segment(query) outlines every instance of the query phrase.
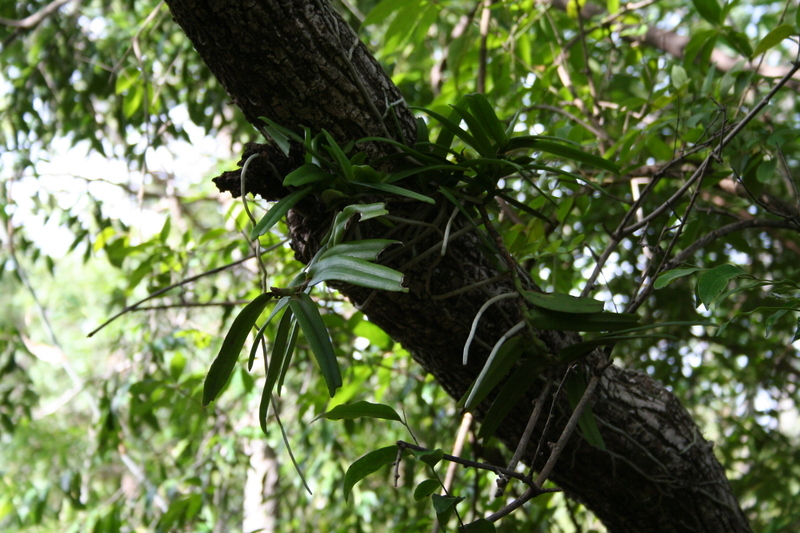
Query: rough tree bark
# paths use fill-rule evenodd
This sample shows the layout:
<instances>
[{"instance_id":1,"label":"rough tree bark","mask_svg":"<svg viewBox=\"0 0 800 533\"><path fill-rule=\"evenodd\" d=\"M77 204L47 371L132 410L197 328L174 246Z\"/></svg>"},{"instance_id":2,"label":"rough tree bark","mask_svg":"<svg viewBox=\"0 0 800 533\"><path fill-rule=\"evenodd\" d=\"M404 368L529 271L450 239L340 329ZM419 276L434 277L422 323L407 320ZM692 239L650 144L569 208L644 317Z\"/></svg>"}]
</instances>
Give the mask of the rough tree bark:
<instances>
[{"instance_id":1,"label":"rough tree bark","mask_svg":"<svg viewBox=\"0 0 800 533\"><path fill-rule=\"evenodd\" d=\"M264 115L289 128L327 129L340 141L355 140L370 134L414 139L415 122L397 90L347 24L321 0L167 0L174 17L206 63L252 123ZM603 373L593 399L593 409L608 451L599 451L574 434L552 474L552 480L590 508L612 532L681 531L730 532L751 531L712 449L677 398L644 373L612 366ZM440 258L441 230L419 231L418 227L399 228L392 236L407 245L389 263L405 270L409 293L376 293L353 287L341 288L369 317L409 350L415 359L455 398L461 397L480 369L488 353L477 346L472 352L470 366L461 366L461 349L476 311L490 296L514 290L508 280L501 280L447 299L435 297L498 274L479 249L475 236L464 223L458 237L448 243L447 254ZM289 221L298 258L306 261L314 252L314 236L327 218L320 203L291 214ZM519 309L507 300L486 316L478 335L490 346L518 319ZM451 212L443 199L435 207L387 198L387 209L443 226ZM497 432L510 449L516 446L531 411L531 401L541 389L537 384ZM262 172L249 171L247 188L266 197L281 195L277 178L266 163ZM545 331L540 337L554 353L577 338L573 335ZM570 410L560 400L555 424L544 438L551 443L557 439ZM294 163L271 149L250 145L250 151L262 151L282 173ZM545 463L547 447L534 459L535 438L525 458L539 468ZM387 127L387 104L393 104L401 129ZM383 145L362 146L372 159L383 154ZM380 231L363 223L365 233Z\"/></svg>"}]
</instances>

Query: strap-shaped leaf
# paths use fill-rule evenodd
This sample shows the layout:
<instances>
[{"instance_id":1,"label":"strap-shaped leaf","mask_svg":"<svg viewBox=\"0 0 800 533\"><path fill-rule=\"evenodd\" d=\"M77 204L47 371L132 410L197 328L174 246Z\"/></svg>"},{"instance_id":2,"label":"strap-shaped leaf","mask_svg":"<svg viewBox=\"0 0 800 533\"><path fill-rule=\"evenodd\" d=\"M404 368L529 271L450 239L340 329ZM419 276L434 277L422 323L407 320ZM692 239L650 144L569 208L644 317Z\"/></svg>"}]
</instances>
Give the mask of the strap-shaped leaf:
<instances>
[{"instance_id":1,"label":"strap-shaped leaf","mask_svg":"<svg viewBox=\"0 0 800 533\"><path fill-rule=\"evenodd\" d=\"M353 257L370 261L374 261L383 250L389 246L400 242L400 241L385 239L365 239L363 240L355 241L339 244L327 249L324 253L320 255L319 260L332 256L341 255Z\"/></svg>"},{"instance_id":2,"label":"strap-shaped leaf","mask_svg":"<svg viewBox=\"0 0 800 533\"><path fill-rule=\"evenodd\" d=\"M259 419L262 431L267 434L266 421L269 406L272 396L273 389L279 378L283 367L285 358L291 358L291 352L287 350L292 331L296 324L291 309L287 309L284 313L279 323L273 344L272 350L272 354L268 362L266 354L264 356L266 375L265 383L262 393L259 411Z\"/></svg>"},{"instance_id":3,"label":"strap-shaped leaf","mask_svg":"<svg viewBox=\"0 0 800 533\"><path fill-rule=\"evenodd\" d=\"M351 404L339 405L317 417L332 420L351 420L364 417L368 418L383 419L397 421L402 421L397 412L390 406L383 404L379 404L363 401L359 401Z\"/></svg>"},{"instance_id":4,"label":"strap-shaped leaf","mask_svg":"<svg viewBox=\"0 0 800 533\"><path fill-rule=\"evenodd\" d=\"M352 463L345 474L343 490L345 501L347 501L354 485L358 482L386 465L393 463L397 457L397 445L392 445L368 453Z\"/></svg>"},{"instance_id":5,"label":"strap-shaped leaf","mask_svg":"<svg viewBox=\"0 0 800 533\"><path fill-rule=\"evenodd\" d=\"M544 370L547 364L532 358L527 358L512 372L508 379L503 385L486 414L480 428L478 435L485 442L489 439L516 404L536 381L536 377Z\"/></svg>"},{"instance_id":6,"label":"strap-shaped leaf","mask_svg":"<svg viewBox=\"0 0 800 533\"><path fill-rule=\"evenodd\" d=\"M262 116L258 118L265 123L264 129L270 137L274 140L276 144L287 157L289 154L290 148L289 139L302 143L304 141L297 134L277 124L277 123L266 117Z\"/></svg>"},{"instance_id":7,"label":"strap-shaped leaf","mask_svg":"<svg viewBox=\"0 0 800 533\"><path fill-rule=\"evenodd\" d=\"M276 395L281 396L283 384L288 369L291 362L299 331L299 325L296 320L294 320L292 326L285 350L287 355L284 358L278 381Z\"/></svg>"},{"instance_id":8,"label":"strap-shaped leaf","mask_svg":"<svg viewBox=\"0 0 800 533\"><path fill-rule=\"evenodd\" d=\"M359 258L341 255L334 255L319 260L308 269L309 281L309 286L313 286L323 281L340 281L369 288L381 290L407 292L407 288L402 286L403 274L386 266L376 264Z\"/></svg>"},{"instance_id":9,"label":"strap-shaped leaf","mask_svg":"<svg viewBox=\"0 0 800 533\"><path fill-rule=\"evenodd\" d=\"M586 297L577 297L561 293L544 293L529 291L523 291L524 297L532 304L541 308L568 313L598 313L603 311L604 304L600 301Z\"/></svg>"},{"instance_id":10,"label":"strap-shaped leaf","mask_svg":"<svg viewBox=\"0 0 800 533\"><path fill-rule=\"evenodd\" d=\"M527 149L539 151L562 157L567 159L584 163L610 171L616 174L619 174L619 168L613 163L599 156L585 152L567 145L543 140L541 136L525 136L511 137L506 147L506 151L522 149Z\"/></svg>"},{"instance_id":11,"label":"strap-shaped leaf","mask_svg":"<svg viewBox=\"0 0 800 533\"><path fill-rule=\"evenodd\" d=\"M223 342L219 352L209 369L204 384L202 405L206 406L216 398L229 379L240 353L253 325L264 309L269 301L273 298L272 294L266 293L258 296L246 306L242 310L233 322Z\"/></svg>"},{"instance_id":12,"label":"strap-shaped leaf","mask_svg":"<svg viewBox=\"0 0 800 533\"><path fill-rule=\"evenodd\" d=\"M360 216L359 220L365 221L380 216L388 214L383 202L368 204L352 204L347 206L340 212L336 216L334 222L331 236L328 243L329 246L334 246L341 243L347 224L352 217L357 214Z\"/></svg>"},{"instance_id":13,"label":"strap-shaped leaf","mask_svg":"<svg viewBox=\"0 0 800 533\"><path fill-rule=\"evenodd\" d=\"M288 211L304 197L310 193L312 188L309 186L302 189L296 190L280 200L274 205L270 209L252 230L250 235L251 241L264 234L281 219L285 216Z\"/></svg>"},{"instance_id":14,"label":"strap-shaped leaf","mask_svg":"<svg viewBox=\"0 0 800 533\"><path fill-rule=\"evenodd\" d=\"M335 394L337 388L341 387L342 379L340 370L329 335L315 304L307 293L299 293L289 298L289 306L296 317L302 331L312 350L322 373L331 396Z\"/></svg>"},{"instance_id":15,"label":"strap-shaped leaf","mask_svg":"<svg viewBox=\"0 0 800 533\"><path fill-rule=\"evenodd\" d=\"M637 326L639 317L635 314L607 312L597 313L566 313L537 308L528 310L528 317L534 327L545 330L580 331L612 331L630 328Z\"/></svg>"},{"instance_id":16,"label":"strap-shaped leaf","mask_svg":"<svg viewBox=\"0 0 800 533\"><path fill-rule=\"evenodd\" d=\"M354 181L354 174L351 162L350 161L332 136L324 129L323 133L329 144L325 148L333 157L347 181Z\"/></svg>"},{"instance_id":17,"label":"strap-shaped leaf","mask_svg":"<svg viewBox=\"0 0 800 533\"><path fill-rule=\"evenodd\" d=\"M359 144L366 142L383 142L391 145L399 150L395 156L388 156L380 159L379 161L383 161L390 157L405 157L405 155L411 156L417 161L422 164L435 165L447 163L445 158L446 152L440 155L436 154L424 153L407 145L394 140L382 137L364 137L355 142Z\"/></svg>"},{"instance_id":18,"label":"strap-shaped leaf","mask_svg":"<svg viewBox=\"0 0 800 533\"><path fill-rule=\"evenodd\" d=\"M503 147L506 143L508 139L504 126L497 116L494 109L485 96L480 93L474 93L466 96L469 108L474 115L493 139L498 147Z\"/></svg>"},{"instance_id":19,"label":"strap-shaped leaf","mask_svg":"<svg viewBox=\"0 0 800 533\"><path fill-rule=\"evenodd\" d=\"M317 165L312 163L307 163L290 172L284 179L283 184L285 186L293 186L297 187L311 183L334 179L333 175L325 171Z\"/></svg>"},{"instance_id":20,"label":"strap-shaped leaf","mask_svg":"<svg viewBox=\"0 0 800 533\"><path fill-rule=\"evenodd\" d=\"M468 130L475 142L475 148L478 153L485 157L491 157L495 153L487 131L484 129L484 125L464 107L456 104L450 106L456 110L462 119L467 124Z\"/></svg>"},{"instance_id":21,"label":"strap-shaped leaf","mask_svg":"<svg viewBox=\"0 0 800 533\"><path fill-rule=\"evenodd\" d=\"M495 345L481 372L469 391L464 404L464 409L469 410L478 405L509 371L523 353L522 337L513 337L525 324L521 323L509 330Z\"/></svg>"},{"instance_id":22,"label":"strap-shaped leaf","mask_svg":"<svg viewBox=\"0 0 800 533\"><path fill-rule=\"evenodd\" d=\"M480 153L479 144L473 136L453 121L440 114L428 109L412 107L412 109L418 109L429 115L439 122L443 128L443 134L446 130L447 135L440 135L436 143L439 147L440 152L437 152L437 155L444 155L452 142L453 136L458 137L466 144ZM454 118L461 118L455 113L450 116Z\"/></svg>"},{"instance_id":23,"label":"strap-shaped leaf","mask_svg":"<svg viewBox=\"0 0 800 533\"><path fill-rule=\"evenodd\" d=\"M578 420L578 425L584 438L589 444L602 450L606 449L605 444L601 435L592 411L591 406L588 402L584 408L583 412ZM570 405L574 409L582 397L586 390L586 384L583 377L577 373L570 373L566 379L565 388Z\"/></svg>"},{"instance_id":24,"label":"strap-shaped leaf","mask_svg":"<svg viewBox=\"0 0 800 533\"><path fill-rule=\"evenodd\" d=\"M354 182L354 184L388 193L410 198L430 204L435 204L435 201L431 198L425 195L394 185L387 183L376 183Z\"/></svg>"}]
</instances>

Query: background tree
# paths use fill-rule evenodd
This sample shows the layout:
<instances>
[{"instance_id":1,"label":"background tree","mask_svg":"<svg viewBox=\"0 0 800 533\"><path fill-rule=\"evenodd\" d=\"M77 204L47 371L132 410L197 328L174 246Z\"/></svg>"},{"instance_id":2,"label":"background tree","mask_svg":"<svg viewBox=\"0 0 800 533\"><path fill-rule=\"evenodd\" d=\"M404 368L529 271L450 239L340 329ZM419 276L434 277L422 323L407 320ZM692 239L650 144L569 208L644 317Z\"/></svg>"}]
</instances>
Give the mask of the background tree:
<instances>
[{"instance_id":1,"label":"background tree","mask_svg":"<svg viewBox=\"0 0 800 533\"><path fill-rule=\"evenodd\" d=\"M691 10L666 3L635 11L610 4L607 12L587 9L583 16L521 1L474 5L385 2L351 6L343 12L391 72L406 100L443 112L464 93L481 90L504 120L521 108L519 130L558 136L603 154L623 168L618 177L571 160L561 165L586 181L565 182L563 175L543 171L530 186L513 189L513 203L488 204L483 228L496 227L506 248L542 288L559 293L590 291L621 309L638 309L645 324L697 318L695 294L705 317L726 327L717 336L711 327L677 328L674 338L628 340L613 351L623 370L608 368L598 380L592 407L608 451L602 453L574 434L552 478L587 503L612 530L745 529L718 465L672 397L634 367L665 383L689 407L717 448L750 521L790 530L795 521L792 422L796 398L795 316L796 147L792 80L753 121L749 114L777 84L791 58L784 38L796 33L794 14L776 3L757 7L697 2ZM220 314L191 304L222 303L228 317L234 303L253 299L258 270L244 268L184 284L194 273L233 263L250 254L245 242L215 228L213 204L179 197L173 177L148 173L148 156L171 138L187 138L178 106L207 131L254 140L159 5L137 14L132 4L111 22L89 3L52 10L4 4L4 57L9 88L3 128L7 162L18 170L4 174L7 265L30 299L45 293L42 271L67 265L41 256L42 238L26 240L32 213L51 213L64 195L14 193L41 174L41 155L63 139L130 162L147 172L133 183L139 205L166 198L174 215L157 232L143 235L102 209L97 191L61 212L78 251L103 253L125 275L109 302L118 309L145 292L175 286L151 320L120 328L111 341L134 365L111 366L94 388L82 384L94 364L68 373L83 401L59 405L65 422L95 417L95 434L77 437L29 411L34 395L59 393L23 355L47 353L28 338L25 316L9 315L6 355L11 379L3 413L9 435L6 522L22 524L66 520L111 530L134 524L229 528L239 522L243 448L255 434L229 433L254 406L254 379L239 369L213 411L200 411L201 380L211 358L189 358L208 345ZM410 115L343 21L318 3L263 4L242 14L234 4L186 12L174 1L171 11L250 122L263 115L287 127L327 128L341 144L368 134L414 136ZM407 408L409 425L428 448L449 447L455 433L454 407L363 314L323 315L340 353L354 353L335 403L368 399ZM375 296L369 318L405 344L451 395L460 396L482 366L479 346L466 369L449 363L483 298L470 295L455 307L428 297L409 315L390 294ZM273 515L283 529L419 528L432 518L416 504L380 506L398 497L377 478L355 488L358 505L310 513L291 473L265 486L279 504ZM303 472L325 502L340 476L326 473L343 456L342 467L375 445L365 424L399 436L387 423L345 422L348 435L332 436L333 423L285 424L296 454L313 449L314 461L300 459ZM326 410L326 390L302 343L291 372L301 381L284 387L283 419L309 420ZM489 503L487 475L472 472L453 489L471 500L478 515L502 507L502 498ZM523 522L559 525L552 495L531 501L529 516L510 515L499 527L517 531ZM94 455L49 453L37 446L41 468L34 476L24 443L64 434L66 450L90 445ZM287 286L299 269L280 245L262 271L273 286ZM288 219L300 255L310 259L308 231L321 221ZM451 313L447 327L426 335L397 316L442 320L443 308ZM467 238L449 244L450 263L479 264ZM487 263L480 274L447 278L448 258L436 266L451 291L497 267ZM698 268L670 284L654 291L656 274L680 266ZM527 417L514 413L499 434L514 446ZM412 296L446 294L436 279L417 287L411 271ZM507 329L502 315L484 320L487 343ZM570 407L558 407L547 440L555 441ZM576 339L548 333L542 338L551 352ZM641 403L668 406L664 421L642 411ZM675 35L646 24L674 16ZM719 56L753 56L756 62L724 65ZM394 373L374 368L394 364L410 379L401 385ZM372 341L370 347L351 349L352 334ZM234 206L230 217L245 229L247 216ZM374 162L385 145L362 146ZM335 294L323 298L332 311L343 310ZM268 232L260 245L279 245L282 237ZM424 473L406 466L405 485ZM366 295L345 287L344 292L363 305ZM63 342L55 332L47 339L51 352ZM266 438L271 448L281 447L279 431ZM393 115L399 117L400 129L382 126ZM127 477L131 491L113 494ZM49 306L38 298L45 327ZM746 126L725 142L736 123ZM584 518L567 504L574 522ZM555 388L564 369L550 376ZM415 397L429 404L413 410ZM701 464L710 470L681 472Z\"/></svg>"}]
</instances>

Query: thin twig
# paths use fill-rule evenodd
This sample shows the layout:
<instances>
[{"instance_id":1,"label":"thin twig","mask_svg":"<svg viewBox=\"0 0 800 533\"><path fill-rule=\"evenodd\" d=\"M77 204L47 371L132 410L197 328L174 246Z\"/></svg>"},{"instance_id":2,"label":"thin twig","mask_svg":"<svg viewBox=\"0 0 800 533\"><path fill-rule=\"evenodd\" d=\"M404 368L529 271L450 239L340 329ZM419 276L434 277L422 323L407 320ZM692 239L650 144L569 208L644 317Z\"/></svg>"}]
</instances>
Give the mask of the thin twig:
<instances>
[{"instance_id":1,"label":"thin twig","mask_svg":"<svg viewBox=\"0 0 800 533\"><path fill-rule=\"evenodd\" d=\"M442 459L459 464L463 466L484 470L505 475L509 477L517 479L532 487L532 479L524 474L501 467L483 462L479 462L466 459L445 453L442 453ZM395 443L401 449L408 449L420 452L429 452L430 450L424 447L413 444L400 440Z\"/></svg>"},{"instance_id":2,"label":"thin twig","mask_svg":"<svg viewBox=\"0 0 800 533\"><path fill-rule=\"evenodd\" d=\"M555 446L552 450L547 462L536 479L535 483L537 487L541 487L547 479L552 471L560 455L564 449L568 440L572 435L585 408L599 383L600 378L600 374L593 374L582 397L575 407L571 416L564 428L560 437Z\"/></svg>"},{"instance_id":3,"label":"thin twig","mask_svg":"<svg viewBox=\"0 0 800 533\"><path fill-rule=\"evenodd\" d=\"M534 408L526 427L508 466L508 470L516 470L517 465L521 459L524 452L527 448L533 431L541 414L546 397L549 392L551 385L550 380L547 380L545 385L540 394L534 402ZM504 492L508 482L508 478L502 477L497 480L497 489L495 494L495 498L501 497Z\"/></svg>"},{"instance_id":4,"label":"thin twig","mask_svg":"<svg viewBox=\"0 0 800 533\"><path fill-rule=\"evenodd\" d=\"M149 295L135 303L124 308L88 334L87 337L91 337L121 316L136 309L143 303L159 296L173 289L195 281L204 277L212 275L223 271L243 263L256 257L254 253L241 259L214 269L187 278L163 288ZM279 242L263 250L260 255L265 254L285 244L289 239L284 239Z\"/></svg>"}]
</instances>

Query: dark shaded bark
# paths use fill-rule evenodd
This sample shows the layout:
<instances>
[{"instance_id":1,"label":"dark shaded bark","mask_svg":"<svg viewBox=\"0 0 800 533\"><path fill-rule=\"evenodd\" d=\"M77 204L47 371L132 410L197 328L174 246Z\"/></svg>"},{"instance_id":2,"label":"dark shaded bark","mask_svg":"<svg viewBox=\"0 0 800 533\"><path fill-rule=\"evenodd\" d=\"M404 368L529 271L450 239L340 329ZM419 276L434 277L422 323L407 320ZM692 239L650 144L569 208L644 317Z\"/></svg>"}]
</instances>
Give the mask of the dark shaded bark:
<instances>
[{"instance_id":1,"label":"dark shaded bark","mask_svg":"<svg viewBox=\"0 0 800 533\"><path fill-rule=\"evenodd\" d=\"M339 141L355 140L366 135L384 135L386 102L397 102L400 95L362 45L353 46L354 37L342 19L322 3L313 1L167 0L175 19L251 122L264 115L290 128L329 129ZM688 413L664 386L642 373L613 366L604 371L592 405L608 450L599 451L574 434L553 473L551 479L594 511L612 532L681 531L731 532L750 531L720 465ZM391 213L428 222L428 226L400 226L389 233L379 224L359 223L363 236L392 237L405 245L388 251L385 260L406 273L409 293L377 293L348 285L339 288L375 322L409 350L413 356L455 398L459 398L475 378L488 352L476 344L467 367L461 364L461 352L473 317L483 302L493 295L514 291L508 278L450 297L441 296L470 284L499 276L494 264L480 250L477 237L465 221L457 219L445 256L441 256L443 229L453 208L440 198L434 207L397 198L384 198ZM329 215L319 203L290 214L289 224L298 258L307 261L315 251L316 238ZM516 303L507 300L496 305L482 320L478 337L489 347L520 317ZM510 448L516 447L543 378L501 426L497 433ZM540 338L552 353L577 340L576 335L542 331ZM548 435L542 437L547 443L556 441L570 411L562 398L556 403L556 420ZM405 104L394 105L405 140L413 138L415 123ZM248 173L248 191L268 187L258 180L276 180L266 165L261 172ZM550 451L546 445L540 457L534 457L535 438L525 458L540 468ZM374 144L363 146L371 158L384 155L385 146ZM352 49L354 70L345 61ZM374 106L366 105L365 94L372 98ZM564 371L556 369L551 374L560 378ZM591 361L579 370L589 372ZM228 177L236 190L236 176Z\"/></svg>"}]
</instances>

